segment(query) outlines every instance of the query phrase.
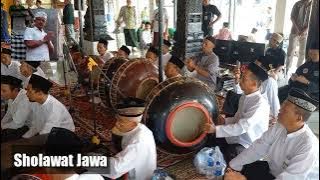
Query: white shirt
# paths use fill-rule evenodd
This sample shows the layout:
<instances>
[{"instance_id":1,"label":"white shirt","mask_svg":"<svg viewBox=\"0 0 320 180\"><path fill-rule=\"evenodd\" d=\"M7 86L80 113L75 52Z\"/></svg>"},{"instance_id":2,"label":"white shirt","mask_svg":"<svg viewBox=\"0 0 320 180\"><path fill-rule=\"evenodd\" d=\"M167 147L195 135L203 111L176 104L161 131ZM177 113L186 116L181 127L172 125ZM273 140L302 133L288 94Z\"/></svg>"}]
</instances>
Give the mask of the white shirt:
<instances>
[{"instance_id":1,"label":"white shirt","mask_svg":"<svg viewBox=\"0 0 320 180\"><path fill-rule=\"evenodd\" d=\"M147 46L145 45L152 43L152 35L150 30L143 30L142 32L140 41L143 46Z\"/></svg>"},{"instance_id":2,"label":"white shirt","mask_svg":"<svg viewBox=\"0 0 320 180\"><path fill-rule=\"evenodd\" d=\"M50 61L49 50L48 45L45 43L35 48L31 48L27 47L26 54L26 60L31 61ZM27 28L25 31L24 36L24 40L43 40L43 39L47 34L44 30L40 31L37 27L32 27L34 28Z\"/></svg>"},{"instance_id":3,"label":"white shirt","mask_svg":"<svg viewBox=\"0 0 320 180\"><path fill-rule=\"evenodd\" d=\"M6 65L2 63L1 64L1 75L7 75L15 77L19 79L21 79L20 67L20 63L17 61L11 61L10 65Z\"/></svg>"},{"instance_id":4,"label":"white shirt","mask_svg":"<svg viewBox=\"0 0 320 180\"><path fill-rule=\"evenodd\" d=\"M101 175L97 174L89 174L83 173L85 174L75 174L72 176L64 180L89 180L87 179L94 180L104 180L104 179Z\"/></svg>"},{"instance_id":5,"label":"white shirt","mask_svg":"<svg viewBox=\"0 0 320 180\"><path fill-rule=\"evenodd\" d=\"M263 97L267 100L270 107L270 116L275 117L277 117L280 109L280 103L278 95L278 86L277 81L272 78L273 77L268 77L268 79L266 80L261 84L260 91ZM238 94L242 94L243 92L239 84L236 84L234 87L234 91Z\"/></svg>"},{"instance_id":6,"label":"white shirt","mask_svg":"<svg viewBox=\"0 0 320 180\"><path fill-rule=\"evenodd\" d=\"M172 56L173 55L169 52L163 55L162 56L162 60L163 64L162 62L163 68L164 70L166 66L166 65L171 58Z\"/></svg>"},{"instance_id":7,"label":"white shirt","mask_svg":"<svg viewBox=\"0 0 320 180\"><path fill-rule=\"evenodd\" d=\"M157 165L156 162L157 158L155 140L152 132L143 124L139 124L135 129L127 133L123 136L122 143L122 148L123 150L114 157L110 158L110 162L109 167L111 167L110 174L102 174L104 176L115 179L119 177L128 172L129 172L129 180L150 180Z\"/></svg>"},{"instance_id":8,"label":"white shirt","mask_svg":"<svg viewBox=\"0 0 320 180\"><path fill-rule=\"evenodd\" d=\"M32 73L38 75L42 77L47 78L44 72L43 71L40 67L38 67L36 72ZM28 84L31 77L31 74L29 77L24 77L24 75L22 79L23 81L23 88L26 88Z\"/></svg>"},{"instance_id":9,"label":"white shirt","mask_svg":"<svg viewBox=\"0 0 320 180\"><path fill-rule=\"evenodd\" d=\"M240 144L246 148L248 148L256 139L260 138L265 131L267 131L269 123L269 116L270 108L267 101L261 95L260 91L258 91L248 95L242 95L239 102L239 107L234 117L226 118L225 121L225 125L220 125L216 126L216 137L219 138L225 137L226 141L230 144Z\"/></svg>"},{"instance_id":10,"label":"white shirt","mask_svg":"<svg viewBox=\"0 0 320 180\"><path fill-rule=\"evenodd\" d=\"M50 133L51 129L54 127L58 127L67 129L74 132L75 128L73 120L71 116L65 106L55 98L53 96L49 95L48 96L46 100L43 104L35 103L33 103L32 110L33 110L32 123L30 130L23 135L24 138L29 138L37 134L38 133L41 135Z\"/></svg>"},{"instance_id":11,"label":"white shirt","mask_svg":"<svg viewBox=\"0 0 320 180\"><path fill-rule=\"evenodd\" d=\"M100 56L101 60L105 63L109 60L114 57L112 53L108 52L107 52L102 56Z\"/></svg>"},{"instance_id":12,"label":"white shirt","mask_svg":"<svg viewBox=\"0 0 320 180\"><path fill-rule=\"evenodd\" d=\"M154 11L153 15L151 19L152 20L154 21L153 26L153 32L159 32L159 20L160 18L159 13L159 9L158 9L154 10ZM165 21L169 19L168 16L167 10L164 7L162 11L163 15L163 19L162 17L163 23L163 31L167 28L166 25Z\"/></svg>"},{"instance_id":13,"label":"white shirt","mask_svg":"<svg viewBox=\"0 0 320 180\"><path fill-rule=\"evenodd\" d=\"M261 93L263 96L268 102L270 106L270 116L275 117L277 117L280 109L280 104L278 94L278 85L276 80L271 77L267 77L269 78L263 82L260 89Z\"/></svg>"},{"instance_id":14,"label":"white shirt","mask_svg":"<svg viewBox=\"0 0 320 180\"><path fill-rule=\"evenodd\" d=\"M306 123L303 128L293 133L288 134L286 129L282 125L278 123L265 132L261 138L254 142L252 146L245 150L230 162L230 167L240 171L244 165L252 163L263 158L268 162L270 169L270 173L276 177L276 180L302 180L319 179L319 142L317 138Z\"/></svg>"},{"instance_id":15,"label":"white shirt","mask_svg":"<svg viewBox=\"0 0 320 180\"><path fill-rule=\"evenodd\" d=\"M26 125L30 127L31 113L30 102L27 96L26 95L26 91L23 89L21 89L18 94L16 98L13 100L12 99L8 100L8 109L4 117L2 118L1 123L1 128L4 129L17 129L22 127Z\"/></svg>"}]
</instances>

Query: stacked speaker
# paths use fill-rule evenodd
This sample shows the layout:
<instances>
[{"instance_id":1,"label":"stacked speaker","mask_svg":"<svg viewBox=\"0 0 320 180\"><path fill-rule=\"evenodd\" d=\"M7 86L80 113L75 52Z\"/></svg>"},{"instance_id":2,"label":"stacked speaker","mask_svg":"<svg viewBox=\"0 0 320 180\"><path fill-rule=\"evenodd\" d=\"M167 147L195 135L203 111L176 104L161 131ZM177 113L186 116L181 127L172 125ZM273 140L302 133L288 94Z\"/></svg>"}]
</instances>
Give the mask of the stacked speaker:
<instances>
[{"instance_id":1,"label":"stacked speaker","mask_svg":"<svg viewBox=\"0 0 320 180\"><path fill-rule=\"evenodd\" d=\"M177 0L177 28L174 39L175 43L173 49L173 53L174 55L183 59L194 56L198 55L201 51L201 47L203 39L203 33L201 29L202 21L202 0Z\"/></svg>"},{"instance_id":2,"label":"stacked speaker","mask_svg":"<svg viewBox=\"0 0 320 180\"><path fill-rule=\"evenodd\" d=\"M84 26L84 39L90 41L98 41L101 37L105 37L108 36L107 29L107 20L106 16L107 12L107 8L108 0L89 0L88 3L89 5L87 9L86 13L84 17L85 21Z\"/></svg>"}]
</instances>

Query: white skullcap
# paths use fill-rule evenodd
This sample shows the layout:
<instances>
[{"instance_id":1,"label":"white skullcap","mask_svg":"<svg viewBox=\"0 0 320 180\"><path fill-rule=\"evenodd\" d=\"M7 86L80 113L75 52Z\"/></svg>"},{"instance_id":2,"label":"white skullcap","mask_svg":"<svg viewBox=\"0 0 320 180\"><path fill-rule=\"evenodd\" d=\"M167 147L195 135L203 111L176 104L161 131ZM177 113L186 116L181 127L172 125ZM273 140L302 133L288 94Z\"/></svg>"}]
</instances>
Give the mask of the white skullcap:
<instances>
[{"instance_id":1,"label":"white skullcap","mask_svg":"<svg viewBox=\"0 0 320 180\"><path fill-rule=\"evenodd\" d=\"M40 11L35 14L35 18L40 17L47 19L47 14L45 13L46 12Z\"/></svg>"}]
</instances>

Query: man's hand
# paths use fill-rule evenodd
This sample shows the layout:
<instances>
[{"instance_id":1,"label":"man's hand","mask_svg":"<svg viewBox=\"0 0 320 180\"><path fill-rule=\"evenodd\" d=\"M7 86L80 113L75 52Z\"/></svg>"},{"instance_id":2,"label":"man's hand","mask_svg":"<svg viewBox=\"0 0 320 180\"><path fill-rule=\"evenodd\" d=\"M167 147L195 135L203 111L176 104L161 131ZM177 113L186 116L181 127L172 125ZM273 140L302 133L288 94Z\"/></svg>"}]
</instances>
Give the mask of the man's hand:
<instances>
[{"instance_id":1,"label":"man's hand","mask_svg":"<svg viewBox=\"0 0 320 180\"><path fill-rule=\"evenodd\" d=\"M304 78L306 77L299 75L301 76L297 76L295 80L301 83L305 84L309 84L310 83L308 79Z\"/></svg>"},{"instance_id":2,"label":"man's hand","mask_svg":"<svg viewBox=\"0 0 320 180\"><path fill-rule=\"evenodd\" d=\"M238 68L236 67L233 71L236 83L238 83L240 80L241 76L241 72L240 68Z\"/></svg>"},{"instance_id":3,"label":"man's hand","mask_svg":"<svg viewBox=\"0 0 320 180\"><path fill-rule=\"evenodd\" d=\"M218 119L218 123L216 124L220 125L224 125L225 123L225 116L223 115L219 115Z\"/></svg>"},{"instance_id":4,"label":"man's hand","mask_svg":"<svg viewBox=\"0 0 320 180\"><path fill-rule=\"evenodd\" d=\"M306 35L308 30L308 27L303 27L299 34L300 35Z\"/></svg>"},{"instance_id":5,"label":"man's hand","mask_svg":"<svg viewBox=\"0 0 320 180\"><path fill-rule=\"evenodd\" d=\"M224 176L224 180L246 180L248 179L239 172L231 170L227 170Z\"/></svg>"},{"instance_id":6,"label":"man's hand","mask_svg":"<svg viewBox=\"0 0 320 180\"><path fill-rule=\"evenodd\" d=\"M297 74L292 74L291 78L289 78L293 81L297 81L296 80L298 76Z\"/></svg>"},{"instance_id":7,"label":"man's hand","mask_svg":"<svg viewBox=\"0 0 320 180\"><path fill-rule=\"evenodd\" d=\"M210 133L215 133L215 131L216 129L214 124L213 124L208 123L204 124L202 128L204 133L205 132L212 134Z\"/></svg>"},{"instance_id":8,"label":"man's hand","mask_svg":"<svg viewBox=\"0 0 320 180\"><path fill-rule=\"evenodd\" d=\"M186 60L186 64L187 68L190 72L193 72L195 68L195 64L191 58L190 58Z\"/></svg>"},{"instance_id":9,"label":"man's hand","mask_svg":"<svg viewBox=\"0 0 320 180\"><path fill-rule=\"evenodd\" d=\"M43 39L44 42L48 42L52 40L54 36L54 32L50 31L49 31L45 37Z\"/></svg>"}]
</instances>

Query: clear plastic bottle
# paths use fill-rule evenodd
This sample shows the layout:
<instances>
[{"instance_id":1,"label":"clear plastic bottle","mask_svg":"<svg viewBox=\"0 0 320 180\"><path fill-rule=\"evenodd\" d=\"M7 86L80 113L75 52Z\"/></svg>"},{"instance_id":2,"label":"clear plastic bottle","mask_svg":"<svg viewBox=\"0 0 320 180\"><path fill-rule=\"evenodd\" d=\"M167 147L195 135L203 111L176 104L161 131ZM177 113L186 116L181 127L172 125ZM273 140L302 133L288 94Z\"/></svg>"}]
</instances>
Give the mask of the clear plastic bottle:
<instances>
[{"instance_id":1,"label":"clear plastic bottle","mask_svg":"<svg viewBox=\"0 0 320 180\"><path fill-rule=\"evenodd\" d=\"M223 173L223 168L220 162L218 161L217 161L214 167L214 170L215 180L222 180L223 178L222 179Z\"/></svg>"},{"instance_id":2,"label":"clear plastic bottle","mask_svg":"<svg viewBox=\"0 0 320 180\"><path fill-rule=\"evenodd\" d=\"M214 160L212 156L212 153L210 153L207 160L206 174L206 178L210 180L214 180L215 176L214 175Z\"/></svg>"}]
</instances>

